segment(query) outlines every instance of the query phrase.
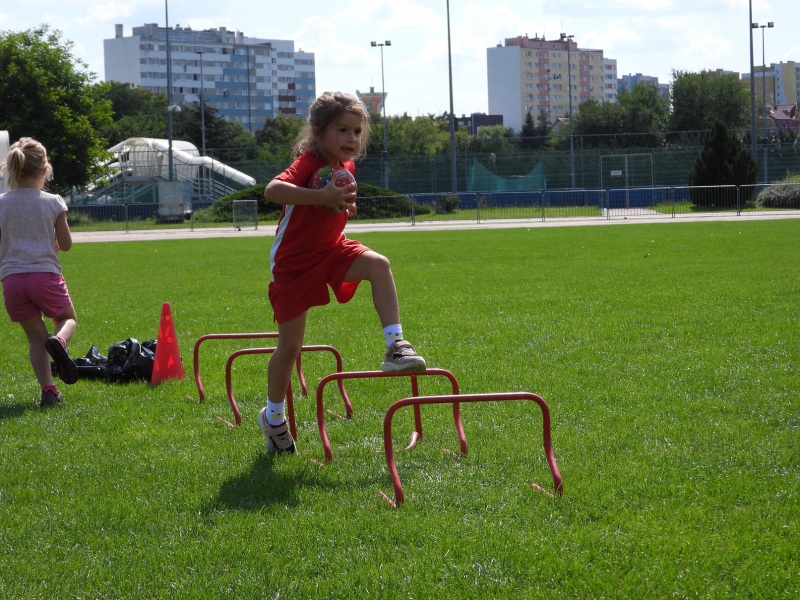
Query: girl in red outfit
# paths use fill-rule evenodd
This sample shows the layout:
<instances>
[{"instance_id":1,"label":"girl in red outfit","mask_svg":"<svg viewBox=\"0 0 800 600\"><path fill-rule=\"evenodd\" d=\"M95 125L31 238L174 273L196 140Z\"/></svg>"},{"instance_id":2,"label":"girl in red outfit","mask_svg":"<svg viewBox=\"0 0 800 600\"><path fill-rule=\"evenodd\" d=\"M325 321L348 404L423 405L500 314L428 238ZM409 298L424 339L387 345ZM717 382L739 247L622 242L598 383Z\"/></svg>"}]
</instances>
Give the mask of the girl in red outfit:
<instances>
[{"instance_id":1,"label":"girl in red outfit","mask_svg":"<svg viewBox=\"0 0 800 600\"><path fill-rule=\"evenodd\" d=\"M258 419L269 452L295 452L296 448L284 416L284 403L294 364L303 344L307 312L310 307L329 304L329 286L339 303L345 303L353 297L360 280L371 282L373 303L383 328L387 348L382 367L383 371L422 371L427 367L424 360L403 337L396 288L388 259L357 242L346 238L343 231L349 217L356 214L356 183L339 188L335 177L320 190L308 187L320 168L327 166L355 172L354 159L363 153L370 133L369 116L360 100L354 96L338 92L326 92L311 105L307 124L294 148L296 159L291 166L268 183L264 195L267 200L284 206L270 255L271 278L269 288L269 297L278 327L278 344L269 361L267 406L259 412Z\"/></svg>"}]
</instances>

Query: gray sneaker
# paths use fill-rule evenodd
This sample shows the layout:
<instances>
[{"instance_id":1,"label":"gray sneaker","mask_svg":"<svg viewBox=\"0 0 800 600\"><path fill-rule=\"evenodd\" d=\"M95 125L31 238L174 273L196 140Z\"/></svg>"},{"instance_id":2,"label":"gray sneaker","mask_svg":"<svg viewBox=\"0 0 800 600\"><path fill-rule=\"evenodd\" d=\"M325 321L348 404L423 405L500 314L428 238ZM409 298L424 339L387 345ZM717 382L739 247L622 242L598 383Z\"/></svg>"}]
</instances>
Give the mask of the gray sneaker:
<instances>
[{"instance_id":1,"label":"gray sneaker","mask_svg":"<svg viewBox=\"0 0 800 600\"><path fill-rule=\"evenodd\" d=\"M292 454L296 453L296 447L295 442L290 432L286 421L279 425L273 426L268 423L266 416L266 406L260 410L258 417L258 423L265 437L267 451L270 453L288 453Z\"/></svg>"},{"instance_id":2,"label":"gray sneaker","mask_svg":"<svg viewBox=\"0 0 800 600\"><path fill-rule=\"evenodd\" d=\"M419 356L415 351L410 343L406 341L394 342L387 348L384 361L380 369L385 372L419 372L426 370L426 363L423 357Z\"/></svg>"}]
</instances>

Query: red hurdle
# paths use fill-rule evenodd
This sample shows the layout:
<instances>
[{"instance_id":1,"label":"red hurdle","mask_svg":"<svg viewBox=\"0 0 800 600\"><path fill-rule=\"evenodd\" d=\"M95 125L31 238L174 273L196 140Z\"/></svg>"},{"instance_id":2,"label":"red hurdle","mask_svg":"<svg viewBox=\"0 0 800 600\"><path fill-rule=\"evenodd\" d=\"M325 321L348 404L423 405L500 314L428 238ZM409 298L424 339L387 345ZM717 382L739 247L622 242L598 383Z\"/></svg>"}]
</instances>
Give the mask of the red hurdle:
<instances>
[{"instance_id":1,"label":"red hurdle","mask_svg":"<svg viewBox=\"0 0 800 600\"><path fill-rule=\"evenodd\" d=\"M317 420L326 462L332 461L332 452L326 429L324 418L325 412L323 395L325 386L330 382L336 380L341 387L343 379L359 379L393 377L410 377L413 397L418 397L418 377L433 376L439 376L446 377L451 382L453 394L457 396L459 392L458 382L452 373L443 369L430 368L424 371L416 372L386 372L380 371L342 372L330 374L322 379L317 388ZM453 401L453 408L454 421L461 443L462 452L466 453L466 441L461 423L459 406L457 401ZM422 436L422 426L419 406L415 406L415 431L412 435L408 448L412 448ZM349 400L345 400L347 418L352 417L352 407Z\"/></svg>"},{"instance_id":2,"label":"red hurdle","mask_svg":"<svg viewBox=\"0 0 800 600\"><path fill-rule=\"evenodd\" d=\"M207 340L234 339L263 339L265 338L278 339L278 332L261 332L259 333L226 333L206 334L197 339L195 343L193 352L194 368L194 376L199 396L199 400L201 403L205 401L205 394L200 374L199 350L202 343ZM307 395L308 392L306 383L302 372L301 359L299 355L296 364L297 372L301 386L303 395Z\"/></svg>"},{"instance_id":3,"label":"red hurdle","mask_svg":"<svg viewBox=\"0 0 800 600\"><path fill-rule=\"evenodd\" d=\"M241 349L232 353L227 360L225 369L226 391L237 425L241 425L241 415L232 390L232 365L235 358L242 355L269 354L273 353L276 348L255 348ZM342 372L343 366L341 354L335 347L327 345L310 345L301 347L301 352L326 351L335 355L337 374ZM291 382L287 390L286 403L286 412L288 419L290 431L293 437L297 439ZM339 380L339 390L349 415L352 413L352 408L342 380ZM298 369L300 359L298 356Z\"/></svg>"},{"instance_id":4,"label":"red hurdle","mask_svg":"<svg viewBox=\"0 0 800 600\"><path fill-rule=\"evenodd\" d=\"M392 420L396 411L403 406L413 405L416 412L421 404L438 404L449 403L453 404L455 416L458 404L468 402L502 401L517 400L528 400L536 402L542 410L543 420L543 442L545 454L550 468L554 483L554 489L559 495L563 495L563 483L552 448L550 426L550 414L548 405L541 397L535 394L526 392L505 393L456 395L424 396L415 396L396 401L388 408L384 421L384 441L387 464L394 489L396 504L404 503L404 494L396 466L392 441ZM459 417L456 426L458 431L462 454L467 454L466 442ZM531 487L538 487L534 483Z\"/></svg>"}]
</instances>

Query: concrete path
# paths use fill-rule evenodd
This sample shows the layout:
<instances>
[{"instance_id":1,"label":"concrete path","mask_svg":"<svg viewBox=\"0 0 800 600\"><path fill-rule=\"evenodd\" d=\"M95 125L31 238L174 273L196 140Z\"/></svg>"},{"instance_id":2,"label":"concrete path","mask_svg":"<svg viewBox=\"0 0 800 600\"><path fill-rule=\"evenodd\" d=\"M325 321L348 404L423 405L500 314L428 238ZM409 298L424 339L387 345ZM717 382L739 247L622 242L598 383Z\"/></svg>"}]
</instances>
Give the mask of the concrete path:
<instances>
[{"instance_id":1,"label":"concrete path","mask_svg":"<svg viewBox=\"0 0 800 600\"><path fill-rule=\"evenodd\" d=\"M367 232L392 232L489 229L567 227L575 226L659 223L679 223L703 221L738 221L800 219L800 210L734 214L708 213L697 213L683 214L672 217L668 215L656 215L632 210L627 212L615 210L610 217L582 217L540 220L536 219L496 219L478 222L474 220L450 221L424 221L414 225L406 223L354 223L346 225L345 234L353 234ZM73 240L77 243L187 239L259 237L274 237L275 225L263 225L255 229L238 230L232 227L206 228L192 230L174 228L166 229L119 231L73 232Z\"/></svg>"}]
</instances>

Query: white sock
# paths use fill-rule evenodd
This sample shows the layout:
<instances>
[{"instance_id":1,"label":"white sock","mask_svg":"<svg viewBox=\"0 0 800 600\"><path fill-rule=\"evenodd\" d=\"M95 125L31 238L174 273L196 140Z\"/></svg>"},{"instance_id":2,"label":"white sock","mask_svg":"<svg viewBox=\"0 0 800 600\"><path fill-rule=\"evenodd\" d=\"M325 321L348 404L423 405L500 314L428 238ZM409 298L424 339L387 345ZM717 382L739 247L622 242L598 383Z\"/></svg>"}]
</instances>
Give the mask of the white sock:
<instances>
[{"instance_id":1,"label":"white sock","mask_svg":"<svg viewBox=\"0 0 800 600\"><path fill-rule=\"evenodd\" d=\"M402 330L402 326L399 324L393 324L383 328L383 331L387 347L393 343L404 339Z\"/></svg>"},{"instance_id":2,"label":"white sock","mask_svg":"<svg viewBox=\"0 0 800 600\"><path fill-rule=\"evenodd\" d=\"M267 407L266 416L268 424L272 426L276 426L281 424L285 421L284 408L284 402L275 403L268 399L267 402Z\"/></svg>"}]
</instances>

